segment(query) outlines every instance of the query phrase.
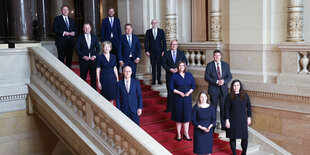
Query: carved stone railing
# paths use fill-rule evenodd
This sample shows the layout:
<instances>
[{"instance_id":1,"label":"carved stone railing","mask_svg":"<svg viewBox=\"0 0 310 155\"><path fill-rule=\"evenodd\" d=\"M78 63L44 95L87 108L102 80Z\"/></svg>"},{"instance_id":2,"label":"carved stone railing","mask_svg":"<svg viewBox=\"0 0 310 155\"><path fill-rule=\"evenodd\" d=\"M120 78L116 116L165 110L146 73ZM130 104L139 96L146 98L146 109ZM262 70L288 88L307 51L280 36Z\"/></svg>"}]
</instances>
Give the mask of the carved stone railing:
<instances>
[{"instance_id":1,"label":"carved stone railing","mask_svg":"<svg viewBox=\"0 0 310 155\"><path fill-rule=\"evenodd\" d=\"M213 51L220 48L220 43L218 42L202 42L204 43L198 42L192 42L188 43L179 43L179 50L183 51L188 61L188 65L192 67L201 67L205 68L205 67L209 61L210 62L212 59Z\"/></svg>"},{"instance_id":2,"label":"carved stone railing","mask_svg":"<svg viewBox=\"0 0 310 155\"><path fill-rule=\"evenodd\" d=\"M114 154L133 155L156 154L171 154L162 146L138 126L125 116L124 114L111 104L103 97L58 60L51 54L43 48L39 47L28 48L29 50L31 69L31 84L29 85L30 93L30 99L27 104L28 113L36 112L40 113L40 107L45 106L42 104L49 104L49 107L54 107L63 113L56 113L60 116L65 115L63 118L68 118L67 122L73 122L65 124L71 127L73 131L78 130L81 134L85 135L84 141L87 145L94 144L88 147L90 147L94 154ZM70 146L79 154L81 154L78 147L75 146ZM40 96L37 94L44 94L44 97ZM46 101L46 103L42 103L42 100ZM41 111L41 115L45 115ZM35 98L42 98L40 100ZM67 144L70 145L76 145L74 144ZM82 140L84 138L80 136Z\"/></svg>"},{"instance_id":3,"label":"carved stone railing","mask_svg":"<svg viewBox=\"0 0 310 155\"><path fill-rule=\"evenodd\" d=\"M288 84L294 84L301 85L308 84L308 86L310 81L309 74L309 69L308 69L310 62L309 64L309 59L310 45L308 44L307 44L286 43L278 46L281 51L281 61L280 59L281 65L281 72L278 76L277 79L277 83Z\"/></svg>"}]
</instances>

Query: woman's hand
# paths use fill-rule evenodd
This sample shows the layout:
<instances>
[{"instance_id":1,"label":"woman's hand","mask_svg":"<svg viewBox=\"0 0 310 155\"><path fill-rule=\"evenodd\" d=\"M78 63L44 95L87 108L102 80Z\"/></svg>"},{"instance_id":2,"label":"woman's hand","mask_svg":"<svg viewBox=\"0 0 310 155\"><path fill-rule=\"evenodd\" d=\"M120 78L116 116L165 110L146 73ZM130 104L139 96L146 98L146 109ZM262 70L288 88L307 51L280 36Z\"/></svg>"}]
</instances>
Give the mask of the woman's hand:
<instances>
[{"instance_id":1,"label":"woman's hand","mask_svg":"<svg viewBox=\"0 0 310 155\"><path fill-rule=\"evenodd\" d=\"M185 97L185 94L182 92L181 92L178 94L182 97Z\"/></svg>"},{"instance_id":2,"label":"woman's hand","mask_svg":"<svg viewBox=\"0 0 310 155\"><path fill-rule=\"evenodd\" d=\"M251 117L248 117L247 120L248 125L252 124L251 123Z\"/></svg>"},{"instance_id":3,"label":"woman's hand","mask_svg":"<svg viewBox=\"0 0 310 155\"><path fill-rule=\"evenodd\" d=\"M230 128L230 124L229 120L226 120L226 125L225 123L226 128Z\"/></svg>"},{"instance_id":4,"label":"woman's hand","mask_svg":"<svg viewBox=\"0 0 310 155\"><path fill-rule=\"evenodd\" d=\"M188 92L184 95L187 97L192 93L190 92Z\"/></svg>"},{"instance_id":5,"label":"woman's hand","mask_svg":"<svg viewBox=\"0 0 310 155\"><path fill-rule=\"evenodd\" d=\"M102 90L102 87L100 82L98 82L98 86L99 90Z\"/></svg>"}]
</instances>

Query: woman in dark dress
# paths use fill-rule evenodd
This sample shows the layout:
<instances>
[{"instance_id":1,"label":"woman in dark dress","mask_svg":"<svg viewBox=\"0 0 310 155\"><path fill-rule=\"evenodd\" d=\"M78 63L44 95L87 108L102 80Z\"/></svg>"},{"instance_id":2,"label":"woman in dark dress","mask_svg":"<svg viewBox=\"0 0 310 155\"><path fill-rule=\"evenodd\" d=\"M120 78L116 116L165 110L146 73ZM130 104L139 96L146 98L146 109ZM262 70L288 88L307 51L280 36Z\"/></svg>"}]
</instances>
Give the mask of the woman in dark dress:
<instances>
[{"instance_id":1,"label":"woman in dark dress","mask_svg":"<svg viewBox=\"0 0 310 155\"><path fill-rule=\"evenodd\" d=\"M169 87L174 94L174 107L171 114L171 119L175 121L176 122L177 134L177 141L180 141L182 137L181 138L181 133L182 123L183 125L183 138L189 141L193 140L190 137L188 132L189 128L189 123L191 120L192 103L191 94L195 88L195 82L193 77L191 73L187 72L186 71L186 64L184 61L180 61L177 68L178 72L173 74L171 77Z\"/></svg>"},{"instance_id":2,"label":"woman in dark dress","mask_svg":"<svg viewBox=\"0 0 310 155\"><path fill-rule=\"evenodd\" d=\"M231 139L230 140L230 146L233 153L233 155L236 155L236 139L242 139L241 143L242 151L242 155L246 155L247 148L248 142L248 125L251 124L251 118L252 116L250 99L243 89L242 83L238 80L234 80L231 84L230 91L230 95L227 95L225 102L225 107L226 129L227 127L226 133L226 137Z\"/></svg>"},{"instance_id":3,"label":"woman in dark dress","mask_svg":"<svg viewBox=\"0 0 310 155\"><path fill-rule=\"evenodd\" d=\"M113 104L113 100L116 100L117 90L117 81L119 81L117 68L116 67L116 56L110 53L112 46L111 42L107 41L102 42L103 50L103 54L99 56L98 57L98 62L96 72L98 87L102 95Z\"/></svg>"},{"instance_id":4,"label":"woman in dark dress","mask_svg":"<svg viewBox=\"0 0 310 155\"><path fill-rule=\"evenodd\" d=\"M192 122L194 125L194 153L199 154L211 154L213 149L213 131L212 127L215 126L216 120L215 111L214 106L210 106L210 104L208 96L205 92L200 92L198 96L198 103L193 107L192 114Z\"/></svg>"}]
</instances>

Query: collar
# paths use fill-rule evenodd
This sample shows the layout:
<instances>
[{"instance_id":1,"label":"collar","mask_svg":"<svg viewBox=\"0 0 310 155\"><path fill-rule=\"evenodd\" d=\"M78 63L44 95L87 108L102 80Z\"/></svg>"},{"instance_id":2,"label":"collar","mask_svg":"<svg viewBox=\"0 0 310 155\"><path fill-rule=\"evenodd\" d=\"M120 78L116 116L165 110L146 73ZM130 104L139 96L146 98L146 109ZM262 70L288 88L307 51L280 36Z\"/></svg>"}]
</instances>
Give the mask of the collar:
<instances>
[{"instance_id":1,"label":"collar","mask_svg":"<svg viewBox=\"0 0 310 155\"><path fill-rule=\"evenodd\" d=\"M219 64L220 67L221 65L221 61L217 62L215 60L214 62L216 66L218 62Z\"/></svg>"}]
</instances>

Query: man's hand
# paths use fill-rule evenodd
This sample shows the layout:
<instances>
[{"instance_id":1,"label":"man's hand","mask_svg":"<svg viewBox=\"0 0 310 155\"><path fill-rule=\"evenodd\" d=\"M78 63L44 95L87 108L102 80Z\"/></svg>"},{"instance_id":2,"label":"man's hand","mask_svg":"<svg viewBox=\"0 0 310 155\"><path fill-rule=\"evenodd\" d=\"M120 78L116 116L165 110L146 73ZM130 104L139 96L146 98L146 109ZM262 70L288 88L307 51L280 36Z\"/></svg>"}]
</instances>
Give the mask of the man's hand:
<instances>
[{"instance_id":1,"label":"man's hand","mask_svg":"<svg viewBox=\"0 0 310 155\"><path fill-rule=\"evenodd\" d=\"M93 56L90 58L93 62L96 58L96 56Z\"/></svg>"},{"instance_id":2,"label":"man's hand","mask_svg":"<svg viewBox=\"0 0 310 155\"><path fill-rule=\"evenodd\" d=\"M161 55L162 55L163 58L164 55L164 50Z\"/></svg>"},{"instance_id":3,"label":"man's hand","mask_svg":"<svg viewBox=\"0 0 310 155\"><path fill-rule=\"evenodd\" d=\"M171 72L174 73L178 72L177 71L177 69L176 68L172 68L168 70Z\"/></svg>"},{"instance_id":4,"label":"man's hand","mask_svg":"<svg viewBox=\"0 0 310 155\"><path fill-rule=\"evenodd\" d=\"M99 90L102 90L102 87L100 82L98 82L98 86Z\"/></svg>"},{"instance_id":5,"label":"man's hand","mask_svg":"<svg viewBox=\"0 0 310 155\"><path fill-rule=\"evenodd\" d=\"M224 80L222 79L218 81L218 85L220 86L224 85Z\"/></svg>"},{"instance_id":6,"label":"man's hand","mask_svg":"<svg viewBox=\"0 0 310 155\"><path fill-rule=\"evenodd\" d=\"M136 58L134 62L135 63L139 63L139 60L141 59Z\"/></svg>"},{"instance_id":7,"label":"man's hand","mask_svg":"<svg viewBox=\"0 0 310 155\"><path fill-rule=\"evenodd\" d=\"M147 51L146 54L149 58L150 54L149 51L148 53Z\"/></svg>"},{"instance_id":8,"label":"man's hand","mask_svg":"<svg viewBox=\"0 0 310 155\"><path fill-rule=\"evenodd\" d=\"M119 61L120 66L123 67L124 67L124 62L123 61Z\"/></svg>"},{"instance_id":9,"label":"man's hand","mask_svg":"<svg viewBox=\"0 0 310 155\"><path fill-rule=\"evenodd\" d=\"M137 111L137 115L140 116L142 113L142 109L138 109Z\"/></svg>"},{"instance_id":10,"label":"man's hand","mask_svg":"<svg viewBox=\"0 0 310 155\"><path fill-rule=\"evenodd\" d=\"M86 56L84 56L83 59L87 61L90 60L90 57Z\"/></svg>"},{"instance_id":11,"label":"man's hand","mask_svg":"<svg viewBox=\"0 0 310 155\"><path fill-rule=\"evenodd\" d=\"M70 32L69 34L70 36L74 36L75 34L75 32Z\"/></svg>"},{"instance_id":12,"label":"man's hand","mask_svg":"<svg viewBox=\"0 0 310 155\"><path fill-rule=\"evenodd\" d=\"M65 31L64 32L64 36L69 36L71 34L69 32Z\"/></svg>"}]
</instances>

